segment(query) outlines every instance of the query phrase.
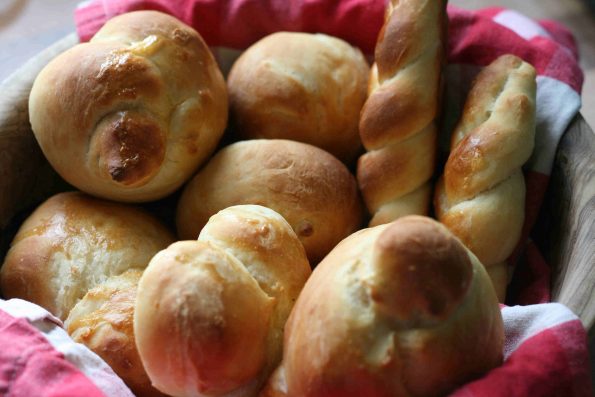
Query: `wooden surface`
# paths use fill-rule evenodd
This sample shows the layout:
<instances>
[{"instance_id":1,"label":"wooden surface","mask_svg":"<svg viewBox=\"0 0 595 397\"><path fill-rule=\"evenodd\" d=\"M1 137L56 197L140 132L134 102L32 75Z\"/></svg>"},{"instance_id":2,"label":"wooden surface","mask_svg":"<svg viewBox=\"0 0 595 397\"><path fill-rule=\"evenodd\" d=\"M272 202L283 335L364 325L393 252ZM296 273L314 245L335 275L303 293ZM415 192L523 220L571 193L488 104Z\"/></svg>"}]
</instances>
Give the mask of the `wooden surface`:
<instances>
[{"instance_id":1,"label":"wooden surface","mask_svg":"<svg viewBox=\"0 0 595 397\"><path fill-rule=\"evenodd\" d=\"M39 71L55 56L79 41L74 33L56 43L25 64L19 71L13 74L0 85L2 96L0 100L0 229L5 228L13 215L55 190L62 183L45 159L35 140L29 125L28 108L28 96L34 80Z\"/></svg>"},{"instance_id":2,"label":"wooden surface","mask_svg":"<svg viewBox=\"0 0 595 397\"><path fill-rule=\"evenodd\" d=\"M582 117L578 116L560 142L550 184L541 213L541 219L537 227L543 229L542 239L538 243L547 262L552 265L552 298L569 306L575 313L579 313L583 322L587 328L592 329L595 323L595 134Z\"/></svg>"}]
</instances>

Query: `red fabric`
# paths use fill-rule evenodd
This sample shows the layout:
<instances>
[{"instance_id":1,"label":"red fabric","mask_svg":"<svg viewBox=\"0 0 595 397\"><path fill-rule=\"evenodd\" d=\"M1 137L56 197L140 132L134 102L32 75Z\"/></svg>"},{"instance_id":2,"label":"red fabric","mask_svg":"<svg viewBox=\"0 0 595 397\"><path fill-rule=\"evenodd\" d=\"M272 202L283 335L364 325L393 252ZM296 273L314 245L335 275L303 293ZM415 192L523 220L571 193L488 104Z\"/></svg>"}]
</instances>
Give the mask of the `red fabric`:
<instances>
[{"instance_id":1,"label":"red fabric","mask_svg":"<svg viewBox=\"0 0 595 397\"><path fill-rule=\"evenodd\" d=\"M592 392L590 378L590 367L586 344L586 334L579 320L575 320L544 330L524 341L507 359L503 365L491 371L483 378L468 384L450 395L450 397L479 397L483 396L498 397L530 396L535 397L560 396L573 397L592 397Z\"/></svg>"},{"instance_id":2,"label":"red fabric","mask_svg":"<svg viewBox=\"0 0 595 397\"><path fill-rule=\"evenodd\" d=\"M0 309L0 395L15 397L29 397L33 396L56 397L104 397L100 390L88 379L71 364L65 360L62 354L55 350L39 331L29 324L27 320L20 318L14 318Z\"/></svg>"},{"instance_id":3,"label":"red fabric","mask_svg":"<svg viewBox=\"0 0 595 397\"><path fill-rule=\"evenodd\" d=\"M545 28L554 35L554 39L559 38L561 42L543 37L536 37L527 41L512 30L504 29L491 18L503 11L501 8L492 8L474 12L460 9L450 6L449 11L449 63L461 63L485 66L503 54L514 54L532 64L536 69L538 75L551 77L567 84L580 93L582 87L584 76L577 62L577 48L571 34L563 26L551 21L545 22Z\"/></svg>"},{"instance_id":4,"label":"red fabric","mask_svg":"<svg viewBox=\"0 0 595 397\"><path fill-rule=\"evenodd\" d=\"M209 45L244 49L262 37L280 30L291 31L318 32L341 37L359 47L366 53L372 53L374 48L378 32L383 21L386 1L382 0L345 0L339 1L317 0L235 0L227 1L205 0L122 0L118 1L96 1L87 6L77 9L75 16L80 41L88 41L93 35L110 17L129 11L147 9L162 11L174 16L197 29Z\"/></svg>"}]
</instances>

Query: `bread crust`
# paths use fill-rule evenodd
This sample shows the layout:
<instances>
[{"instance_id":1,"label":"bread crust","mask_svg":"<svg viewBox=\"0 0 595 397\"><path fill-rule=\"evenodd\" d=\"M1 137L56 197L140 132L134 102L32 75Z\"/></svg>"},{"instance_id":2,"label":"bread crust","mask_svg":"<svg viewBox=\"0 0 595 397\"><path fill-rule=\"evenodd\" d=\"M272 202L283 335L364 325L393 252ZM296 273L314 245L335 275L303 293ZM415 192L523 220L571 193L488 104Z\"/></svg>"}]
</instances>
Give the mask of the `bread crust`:
<instances>
[{"instance_id":1,"label":"bread crust","mask_svg":"<svg viewBox=\"0 0 595 397\"><path fill-rule=\"evenodd\" d=\"M237 133L241 139L288 139L308 143L328 151L346 163L353 163L362 148L358 130L359 114L366 97L369 67L361 51L342 40L328 35L291 32L277 32L262 39L243 52L231 69L228 79L231 117Z\"/></svg>"},{"instance_id":2,"label":"bread crust","mask_svg":"<svg viewBox=\"0 0 595 397\"><path fill-rule=\"evenodd\" d=\"M229 206L243 204L254 204L266 206L281 214L289 223L304 245L310 262L315 265L342 239L359 228L363 220L363 210L355 179L340 161L323 150L308 144L286 140L251 140L234 143L222 149L195 176L185 188L178 205L176 220L179 236L183 239L195 239L211 215Z\"/></svg>"},{"instance_id":3,"label":"bread crust","mask_svg":"<svg viewBox=\"0 0 595 397\"><path fill-rule=\"evenodd\" d=\"M183 241L175 243L155 256L140 280L134 319L136 342L144 365L154 385L165 393L174 395L213 396L254 396L281 359L283 328L295 301L311 271L304 249L291 227L279 214L267 208L253 205L241 205L227 208L214 215L203 229L197 241Z\"/></svg>"},{"instance_id":4,"label":"bread crust","mask_svg":"<svg viewBox=\"0 0 595 397\"><path fill-rule=\"evenodd\" d=\"M306 284L286 325L283 363L273 376L261 396L315 397L320 396L444 396L460 385L480 376L502 362L504 336L502 319L494 290L482 265L444 226L431 219L417 216L407 216L393 222L357 232L345 239L319 264Z\"/></svg>"},{"instance_id":5,"label":"bread crust","mask_svg":"<svg viewBox=\"0 0 595 397\"><path fill-rule=\"evenodd\" d=\"M136 395L146 397L160 397L164 395L151 386L150 380L144 369L136 347L133 329L133 316L138 282L142 274L142 269L130 269L120 275L111 277L101 284L91 289L72 309L64 323L64 327L74 341L85 345L100 356L116 373Z\"/></svg>"},{"instance_id":6,"label":"bread crust","mask_svg":"<svg viewBox=\"0 0 595 397\"><path fill-rule=\"evenodd\" d=\"M393 0L388 3L385 23L380 32L375 51L375 62L371 70L368 98L362 109L359 129L362 141L367 152L359 158L357 172L357 179L369 212L372 216L370 226L386 223L408 214L428 214L431 194L428 185L435 166L437 143L436 121L440 108L441 73L445 58L447 41L446 36L447 26L446 1Z\"/></svg>"},{"instance_id":7,"label":"bread crust","mask_svg":"<svg viewBox=\"0 0 595 397\"><path fill-rule=\"evenodd\" d=\"M154 11L137 11L112 18L89 42L77 45L52 60L37 76L29 100L30 121L37 140L53 168L68 182L80 189L95 196L122 201L140 202L164 197L180 186L213 151L227 123L227 94L224 80L210 51L197 32L170 16Z\"/></svg>"},{"instance_id":8,"label":"bread crust","mask_svg":"<svg viewBox=\"0 0 595 397\"><path fill-rule=\"evenodd\" d=\"M56 194L38 207L25 221L14 238L0 271L0 287L4 297L24 299L42 306L64 321L73 307L88 291L113 276L118 275L131 268L144 269L154 254L174 241L174 236L152 216L132 206L104 201L76 192Z\"/></svg>"},{"instance_id":9,"label":"bread crust","mask_svg":"<svg viewBox=\"0 0 595 397\"><path fill-rule=\"evenodd\" d=\"M491 274L500 300L504 300L508 281L506 261L520 240L524 219L525 197L525 186L522 168L533 152L535 136L535 108L536 92L535 69L530 65L514 55L503 55L482 70L476 79L467 98L460 121L455 128L451 141L451 151L444 170L444 174L437 185L434 201L437 217L474 252Z\"/></svg>"}]
</instances>

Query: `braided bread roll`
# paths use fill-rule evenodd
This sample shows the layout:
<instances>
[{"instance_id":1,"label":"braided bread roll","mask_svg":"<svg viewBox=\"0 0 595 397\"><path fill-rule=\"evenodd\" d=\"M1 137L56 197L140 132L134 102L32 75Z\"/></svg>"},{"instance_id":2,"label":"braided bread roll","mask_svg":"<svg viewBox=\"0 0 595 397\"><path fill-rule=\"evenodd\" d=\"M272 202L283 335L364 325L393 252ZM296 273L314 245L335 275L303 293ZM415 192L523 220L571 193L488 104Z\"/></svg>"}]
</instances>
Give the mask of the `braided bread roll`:
<instances>
[{"instance_id":1,"label":"braided bread roll","mask_svg":"<svg viewBox=\"0 0 595 397\"><path fill-rule=\"evenodd\" d=\"M437 131L435 121L438 114L441 80L441 71L445 56L447 21L445 0L424 1L414 0L391 0L388 6L386 21L380 33L375 52L375 63L372 68L369 86L369 96L361 112L360 133L363 144L368 152L359 158L357 172L357 179L368 209L372 215L371 226L389 222L401 216L409 214L428 214L431 197L431 186L429 181L434 171L437 143Z\"/></svg>"},{"instance_id":2,"label":"braided bread roll","mask_svg":"<svg viewBox=\"0 0 595 397\"><path fill-rule=\"evenodd\" d=\"M525 197L525 185L521 167L530 157L534 149L536 82L535 70L531 65L512 55L506 55L499 58L483 70L476 79L466 101L462 116L454 131L451 142L451 152L435 193L435 208L438 219L450 229L476 255L486 268L491 277L500 300L504 300L508 280L506 259L510 256L520 238L524 219Z\"/></svg>"},{"instance_id":3,"label":"braided bread roll","mask_svg":"<svg viewBox=\"0 0 595 397\"><path fill-rule=\"evenodd\" d=\"M390 223L359 231L345 239L329 253L313 272L298 299L286 326L283 361L261 393L261 397L315 397L338 396L344 397L443 396L458 386L481 375L502 363L504 337L503 322L495 293L483 266L444 226L429 218L417 216L407 216Z\"/></svg>"},{"instance_id":4,"label":"braided bread roll","mask_svg":"<svg viewBox=\"0 0 595 397\"><path fill-rule=\"evenodd\" d=\"M265 207L250 205L240 205L225 209L212 216L201 232L198 241L183 241L175 243L155 256L140 280L134 317L134 328L137 346L145 368L155 387L164 392L176 396L254 396L281 359L284 324L300 291L311 272L303 246L289 224L277 213Z\"/></svg>"},{"instance_id":5,"label":"braided bread roll","mask_svg":"<svg viewBox=\"0 0 595 397\"><path fill-rule=\"evenodd\" d=\"M225 82L214 58L206 44L195 30L171 16L154 11L138 11L114 17L104 25L88 43L82 43L57 56L38 74L31 91L29 105L30 120L35 136L50 164L67 182L92 195L119 201L136 202L155 200L171 193L186 181L214 150L227 123L227 96Z\"/></svg>"}]
</instances>

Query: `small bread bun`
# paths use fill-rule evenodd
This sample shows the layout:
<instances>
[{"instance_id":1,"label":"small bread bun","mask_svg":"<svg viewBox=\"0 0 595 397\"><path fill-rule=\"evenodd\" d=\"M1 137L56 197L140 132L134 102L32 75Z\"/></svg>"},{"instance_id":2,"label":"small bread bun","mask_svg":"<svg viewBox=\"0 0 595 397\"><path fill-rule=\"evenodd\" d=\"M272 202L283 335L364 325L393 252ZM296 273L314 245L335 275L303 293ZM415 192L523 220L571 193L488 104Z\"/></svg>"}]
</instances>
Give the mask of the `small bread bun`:
<instances>
[{"instance_id":1,"label":"small bread bun","mask_svg":"<svg viewBox=\"0 0 595 397\"><path fill-rule=\"evenodd\" d=\"M303 289L286 325L283 362L261 395L266 396L314 397L331 396L443 396L464 383L482 375L502 362L504 334L502 318L494 289L485 270L473 254L441 224L428 218L417 216L408 216L391 223L360 231L343 240L317 267Z\"/></svg>"},{"instance_id":2,"label":"small bread bun","mask_svg":"<svg viewBox=\"0 0 595 397\"><path fill-rule=\"evenodd\" d=\"M134 317L134 328L137 346L144 366L154 386L162 392L176 396L254 396L281 359L284 324L302 287L311 272L303 247L288 223L276 212L260 206L244 205L228 208L214 215L202 231L198 241L178 241L154 256L140 280Z\"/></svg>"},{"instance_id":3,"label":"small bread bun","mask_svg":"<svg viewBox=\"0 0 595 397\"><path fill-rule=\"evenodd\" d=\"M214 150L226 125L228 104L225 83L214 57L197 32L171 16L153 11L138 11L114 17L87 43L79 44L55 58L37 76L30 95L29 114L35 136L51 165L67 182L92 195L120 201L135 202L154 200L172 193L187 180Z\"/></svg>"},{"instance_id":4,"label":"small bread bun","mask_svg":"<svg viewBox=\"0 0 595 397\"><path fill-rule=\"evenodd\" d=\"M150 215L134 207L93 198L81 193L72 192L58 194L50 198L36 209L23 224L12 242L0 272L0 287L5 298L21 298L42 306L62 320L66 318L73 307L88 291L113 276L119 275L132 268L144 269L154 254L169 245L174 239L172 234Z\"/></svg>"},{"instance_id":5,"label":"small bread bun","mask_svg":"<svg viewBox=\"0 0 595 397\"><path fill-rule=\"evenodd\" d=\"M104 283L90 290L75 306L71 311L64 324L65 328L74 341L82 343L99 355L130 388L136 396L150 397L164 396L160 392L153 388L141 362L135 343L133 331L133 315L138 283L143 271L139 269L131 269L118 276L111 277Z\"/></svg>"},{"instance_id":6,"label":"small bread bun","mask_svg":"<svg viewBox=\"0 0 595 397\"><path fill-rule=\"evenodd\" d=\"M354 177L343 164L330 154L311 145L287 140L252 140L238 142L226 147L216 154L185 188L177 209L177 226L180 239L195 239L211 215L227 207L240 204L253 204L266 206L281 214L289 223L304 245L310 262L315 265L341 240L359 228L362 222L362 206Z\"/></svg>"},{"instance_id":7,"label":"small bread bun","mask_svg":"<svg viewBox=\"0 0 595 397\"><path fill-rule=\"evenodd\" d=\"M233 65L228 78L231 114L239 135L245 139L268 138L288 139L308 143L326 150L345 162L351 163L362 149L358 130L359 114L366 98L369 67L361 51L342 40L328 35L291 32L278 32L265 37L246 50Z\"/></svg>"}]
</instances>

